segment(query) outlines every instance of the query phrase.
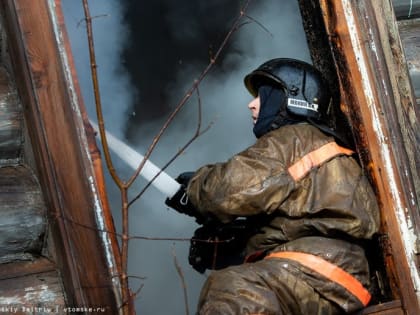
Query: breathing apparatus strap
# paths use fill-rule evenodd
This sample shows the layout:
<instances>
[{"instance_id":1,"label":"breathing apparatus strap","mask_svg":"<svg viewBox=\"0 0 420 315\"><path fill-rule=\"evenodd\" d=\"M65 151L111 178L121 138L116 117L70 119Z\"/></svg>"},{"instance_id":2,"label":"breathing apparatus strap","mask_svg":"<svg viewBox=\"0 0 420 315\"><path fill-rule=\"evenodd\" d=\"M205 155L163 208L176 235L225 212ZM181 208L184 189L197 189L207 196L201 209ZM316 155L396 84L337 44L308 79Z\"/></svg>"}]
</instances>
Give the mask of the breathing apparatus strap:
<instances>
[{"instance_id":1,"label":"breathing apparatus strap","mask_svg":"<svg viewBox=\"0 0 420 315\"><path fill-rule=\"evenodd\" d=\"M307 175L313 168L317 167L336 156L341 155L347 155L349 156L354 154L354 151L340 146L335 142L330 142L313 151L310 152L303 157L288 168L288 172L295 181L298 181Z\"/></svg>"},{"instance_id":2,"label":"breathing apparatus strap","mask_svg":"<svg viewBox=\"0 0 420 315\"><path fill-rule=\"evenodd\" d=\"M265 257L265 259L276 258L283 258L295 261L307 268L316 272L344 288L357 298L361 302L364 307L369 303L371 296L367 289L354 277L346 271L322 258L318 256L301 252L295 252L285 251L283 252L277 252L271 253Z\"/></svg>"}]
</instances>

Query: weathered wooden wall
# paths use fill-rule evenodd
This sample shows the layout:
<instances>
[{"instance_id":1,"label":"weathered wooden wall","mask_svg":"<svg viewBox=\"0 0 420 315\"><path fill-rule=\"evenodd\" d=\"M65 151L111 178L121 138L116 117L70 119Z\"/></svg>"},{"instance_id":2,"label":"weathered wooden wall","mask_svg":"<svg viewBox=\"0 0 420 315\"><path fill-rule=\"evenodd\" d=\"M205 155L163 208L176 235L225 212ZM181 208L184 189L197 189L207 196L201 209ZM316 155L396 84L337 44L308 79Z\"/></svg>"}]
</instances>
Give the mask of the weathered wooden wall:
<instances>
[{"instance_id":1,"label":"weathered wooden wall","mask_svg":"<svg viewBox=\"0 0 420 315\"><path fill-rule=\"evenodd\" d=\"M41 189L32 170L24 165L0 166L0 263L8 262L18 260L31 259L33 255L37 256L41 255L46 228L47 216L45 204L44 205Z\"/></svg>"},{"instance_id":2,"label":"weathered wooden wall","mask_svg":"<svg viewBox=\"0 0 420 315\"><path fill-rule=\"evenodd\" d=\"M15 314L48 314L50 309L62 314L65 304L65 295L63 290L61 277L47 250L47 239L48 229L47 208L44 202L42 190L32 167L25 163L28 159L27 154L32 150L29 141L24 141L27 133L25 129L23 109L15 86L7 51L7 35L3 27L3 18L1 22L0 87L0 313ZM42 256L49 256L48 260Z\"/></svg>"},{"instance_id":3,"label":"weathered wooden wall","mask_svg":"<svg viewBox=\"0 0 420 315\"><path fill-rule=\"evenodd\" d=\"M23 132L23 111L20 102L19 102L16 89L14 89L9 76L4 66L0 66L0 165L4 164L8 164L11 162L17 163L22 154Z\"/></svg>"},{"instance_id":4,"label":"weathered wooden wall","mask_svg":"<svg viewBox=\"0 0 420 315\"><path fill-rule=\"evenodd\" d=\"M15 84L7 46L8 35L3 27L3 17L0 13L0 47L1 51L0 56L0 313L9 314L47 314L53 312L58 314L64 312L65 300L65 295L62 284L62 278L47 249L47 244L51 244L47 238L48 228L47 208L44 201L44 197L33 166L25 163L32 160L31 149L24 123L24 109L21 103Z\"/></svg>"},{"instance_id":5,"label":"weathered wooden wall","mask_svg":"<svg viewBox=\"0 0 420 315\"><path fill-rule=\"evenodd\" d=\"M1 31L7 33L7 54L17 93L22 106L24 120L3 116L3 121L19 121L8 126L21 126L12 138L17 140L15 153L24 154L18 163L29 162L38 180L21 174L14 176L11 168L0 169L4 176L0 183L12 200L9 215L0 218L6 222L16 220L27 222L25 208L29 208L34 223L40 223L39 229L28 242L34 245L29 249L37 259L19 264L16 260L2 265L0 270L5 270L4 277L0 274L0 297L17 298L16 303L35 303L37 297L50 296L53 303L78 307L101 307L105 314L118 314L121 302L119 296L118 247L107 203L100 159L93 134L85 131L85 124L89 125L83 106L63 21L59 0L0 0ZM0 148L0 153L11 147L4 142ZM46 246L40 248L44 235L48 236ZM10 232L8 227L2 231L13 237L19 236ZM28 288L33 288L29 294L34 300L24 296ZM49 297L36 302L42 304L49 303ZM15 178L19 182L18 187L10 184ZM14 209L13 203L19 204L21 212ZM6 251L14 251L0 242ZM8 106L8 110L12 112L17 108ZM37 185L39 196L33 193ZM48 261L42 260L42 256L48 256ZM27 272L33 267L36 273ZM6 275L14 274L13 280ZM44 205L43 211L36 207ZM43 285L38 286L39 281L44 281ZM31 228L24 232L30 234Z\"/></svg>"},{"instance_id":6,"label":"weathered wooden wall","mask_svg":"<svg viewBox=\"0 0 420 315\"><path fill-rule=\"evenodd\" d=\"M6 314L19 314L23 315L34 314L65 314L65 300L60 276L56 270L46 268L43 270L39 268L39 264L26 264L25 275L13 273L5 274L0 274L0 282L2 285L0 288L0 305L4 311L0 307L0 312ZM45 261L44 267L48 264ZM28 266L33 267L29 270ZM4 309L9 306L8 310Z\"/></svg>"},{"instance_id":7,"label":"weathered wooden wall","mask_svg":"<svg viewBox=\"0 0 420 315\"><path fill-rule=\"evenodd\" d=\"M305 27L308 34L308 41L313 51L314 64L330 77L331 82L338 76L342 108L350 121L361 160L376 190L380 204L383 222L381 236L388 277L394 299L401 299L405 314L415 315L420 313L418 294L418 249L419 229L420 163L419 144L420 139L419 112L413 90L407 64L403 50L391 1L313 0L300 0L302 15L315 21ZM336 74L330 74L331 63L336 70Z\"/></svg>"}]
</instances>

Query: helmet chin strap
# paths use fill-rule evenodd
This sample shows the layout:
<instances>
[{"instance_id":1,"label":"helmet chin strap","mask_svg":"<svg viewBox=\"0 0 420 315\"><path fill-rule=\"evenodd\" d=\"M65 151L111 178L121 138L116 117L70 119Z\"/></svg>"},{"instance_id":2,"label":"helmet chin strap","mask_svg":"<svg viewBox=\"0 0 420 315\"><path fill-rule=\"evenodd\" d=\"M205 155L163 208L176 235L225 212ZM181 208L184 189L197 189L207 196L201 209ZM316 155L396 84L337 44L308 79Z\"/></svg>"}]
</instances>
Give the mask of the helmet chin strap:
<instances>
[{"instance_id":1,"label":"helmet chin strap","mask_svg":"<svg viewBox=\"0 0 420 315\"><path fill-rule=\"evenodd\" d=\"M284 100L280 107L280 111L274 119L272 123L271 122L270 130L274 130L286 125L289 125L298 123L303 121L303 119L290 114L287 110L288 95Z\"/></svg>"}]
</instances>

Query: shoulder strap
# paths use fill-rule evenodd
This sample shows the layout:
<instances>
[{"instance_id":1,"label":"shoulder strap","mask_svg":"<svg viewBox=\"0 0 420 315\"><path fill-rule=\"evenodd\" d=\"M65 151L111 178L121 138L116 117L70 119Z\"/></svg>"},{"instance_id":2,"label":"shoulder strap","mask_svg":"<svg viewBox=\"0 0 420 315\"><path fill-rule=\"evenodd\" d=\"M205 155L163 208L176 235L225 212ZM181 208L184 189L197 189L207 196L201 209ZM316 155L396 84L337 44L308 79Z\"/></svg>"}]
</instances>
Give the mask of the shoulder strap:
<instances>
[{"instance_id":1,"label":"shoulder strap","mask_svg":"<svg viewBox=\"0 0 420 315\"><path fill-rule=\"evenodd\" d=\"M327 161L336 156L345 154L349 156L354 154L354 151L340 146L335 142L330 142L313 151L310 152L303 157L288 168L289 173L295 181L298 181L304 177L315 167L317 167Z\"/></svg>"},{"instance_id":2,"label":"shoulder strap","mask_svg":"<svg viewBox=\"0 0 420 315\"><path fill-rule=\"evenodd\" d=\"M265 259L278 258L293 260L310 269L318 273L348 290L352 294L365 306L369 303L371 296L368 290L364 288L362 283L349 273L339 267L320 257L311 254L300 252L291 252L288 251L284 252L274 252L265 257Z\"/></svg>"}]
</instances>

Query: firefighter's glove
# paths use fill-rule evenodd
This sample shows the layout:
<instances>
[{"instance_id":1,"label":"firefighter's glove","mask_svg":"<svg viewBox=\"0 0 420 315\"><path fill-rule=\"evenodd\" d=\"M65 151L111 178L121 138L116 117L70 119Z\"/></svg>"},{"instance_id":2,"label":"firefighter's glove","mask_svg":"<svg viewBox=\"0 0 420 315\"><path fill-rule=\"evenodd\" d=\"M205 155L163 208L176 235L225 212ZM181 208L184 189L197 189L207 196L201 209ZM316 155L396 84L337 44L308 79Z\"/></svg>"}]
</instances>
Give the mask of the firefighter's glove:
<instances>
[{"instance_id":1,"label":"firefighter's glove","mask_svg":"<svg viewBox=\"0 0 420 315\"><path fill-rule=\"evenodd\" d=\"M198 224L203 224L205 221L203 217L196 209L192 203L191 203L187 194L187 187L190 180L194 174L194 172L184 172L179 175L176 179L177 182L180 183L180 187L178 191L171 197L166 199L165 204L170 207L179 212L195 218Z\"/></svg>"},{"instance_id":2,"label":"firefighter's glove","mask_svg":"<svg viewBox=\"0 0 420 315\"><path fill-rule=\"evenodd\" d=\"M177 192L171 198L167 198L165 202L166 205L172 208L180 213L187 214L185 215L196 217L198 213L194 206L191 203L189 199L186 191L186 187L183 185L181 185Z\"/></svg>"},{"instance_id":3,"label":"firefighter's glove","mask_svg":"<svg viewBox=\"0 0 420 315\"><path fill-rule=\"evenodd\" d=\"M185 173L181 173L175 180L182 185L186 187L188 186L188 184L192 177L195 173L196 172L183 172Z\"/></svg>"},{"instance_id":4,"label":"firefighter's glove","mask_svg":"<svg viewBox=\"0 0 420 315\"><path fill-rule=\"evenodd\" d=\"M218 223L206 224L196 230L190 244L189 257L189 263L194 269L200 273L204 273L206 269L212 270L216 270L243 263L244 259L244 250L248 239L253 233L253 229L250 229L245 220L238 219L230 223L224 224Z\"/></svg>"}]
</instances>

